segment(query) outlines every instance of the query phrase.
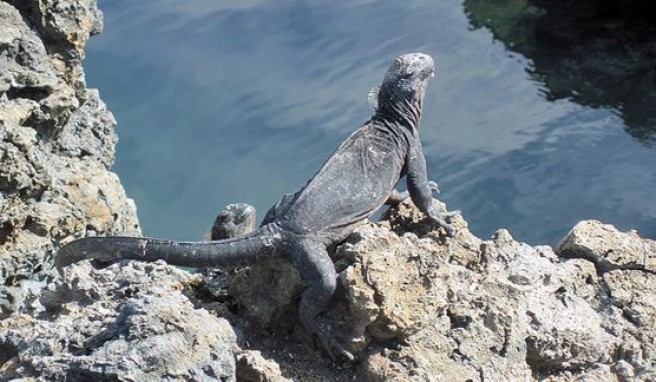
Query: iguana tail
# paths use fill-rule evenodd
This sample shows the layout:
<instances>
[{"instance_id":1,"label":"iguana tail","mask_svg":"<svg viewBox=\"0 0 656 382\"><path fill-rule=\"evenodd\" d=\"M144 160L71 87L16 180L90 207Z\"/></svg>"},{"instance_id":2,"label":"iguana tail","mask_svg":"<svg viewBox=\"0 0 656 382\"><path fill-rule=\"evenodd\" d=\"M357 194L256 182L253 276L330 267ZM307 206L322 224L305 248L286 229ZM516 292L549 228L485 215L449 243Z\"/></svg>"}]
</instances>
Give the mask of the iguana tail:
<instances>
[{"instance_id":1,"label":"iguana tail","mask_svg":"<svg viewBox=\"0 0 656 382\"><path fill-rule=\"evenodd\" d=\"M279 248L283 240L278 228L273 224L268 224L249 234L239 237L224 240L201 242L172 241L142 237L91 237L79 239L64 246L57 252L54 259L55 265L60 272L67 265L86 259L94 259L104 262L110 262L122 259L135 259L145 261L163 260L170 264L174 265L197 268L210 268L214 267L248 265L255 263L265 258L281 255Z\"/></svg>"}]
</instances>

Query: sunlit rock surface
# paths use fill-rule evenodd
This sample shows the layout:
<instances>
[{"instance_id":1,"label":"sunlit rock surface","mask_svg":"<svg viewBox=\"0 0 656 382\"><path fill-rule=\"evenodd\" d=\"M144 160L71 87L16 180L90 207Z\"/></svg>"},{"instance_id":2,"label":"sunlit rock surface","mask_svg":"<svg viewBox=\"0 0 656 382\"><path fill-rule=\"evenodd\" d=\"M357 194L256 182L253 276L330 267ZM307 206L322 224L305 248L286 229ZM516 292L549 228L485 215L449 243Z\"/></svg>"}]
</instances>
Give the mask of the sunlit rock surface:
<instances>
[{"instance_id":1,"label":"sunlit rock surface","mask_svg":"<svg viewBox=\"0 0 656 382\"><path fill-rule=\"evenodd\" d=\"M447 239L408 201L389 212L386 220L361 226L335 253L340 285L333 309L326 313L333 321L336 334L360 360L356 370L362 380L428 380L439 377L445 380L538 380L567 381L585 378L592 380L654 380L656 363L656 311L654 259L656 255L656 242L641 237L634 232L625 233L595 221L580 222L562 241L556 251L547 246L531 246L514 240L508 231L501 230L489 241L471 235L463 218L455 222L460 229L456 239ZM290 264L262 264L233 276L240 288L230 290L248 315L260 314L250 320L256 328L264 327L276 332L297 319L291 308L297 300L303 282L288 275L294 271Z\"/></svg>"},{"instance_id":2,"label":"sunlit rock surface","mask_svg":"<svg viewBox=\"0 0 656 382\"><path fill-rule=\"evenodd\" d=\"M594 220L578 223L555 250L546 246L531 246L514 240L509 232L500 229L489 241L472 236L463 217L455 218L459 233L454 239L446 238L408 201L391 210L381 222L364 224L332 253L340 276L334 305L326 314L335 335L358 358L354 366L334 365L322 352L307 345L299 331L296 309L304 284L292 266L284 262L262 264L245 269L218 271L202 276L158 262L149 264L126 261L103 268L89 260L68 266L62 278L51 269L52 254L60 244L84 235L140 234L133 202L127 198L116 175L110 172L116 140L113 118L95 90L86 89L81 63L87 38L101 30L102 17L94 1L0 1L0 381L27 378L42 381L87 380L232 380L263 381L300 380L382 380L655 381L656 373L656 243L633 232L624 233Z\"/></svg>"},{"instance_id":3,"label":"sunlit rock surface","mask_svg":"<svg viewBox=\"0 0 656 382\"><path fill-rule=\"evenodd\" d=\"M127 198L117 176L109 170L113 162L116 137L114 130L115 121L96 91L85 87L83 70L80 64L84 54L84 45L89 36L102 30L102 19L94 1L73 2L37 1L4 2L0 3L0 312L0 319L14 312L33 312L38 309L34 289L49 287L56 276L51 270L50 260L53 250L62 243L84 235L97 234L140 233L134 203Z\"/></svg>"}]
</instances>

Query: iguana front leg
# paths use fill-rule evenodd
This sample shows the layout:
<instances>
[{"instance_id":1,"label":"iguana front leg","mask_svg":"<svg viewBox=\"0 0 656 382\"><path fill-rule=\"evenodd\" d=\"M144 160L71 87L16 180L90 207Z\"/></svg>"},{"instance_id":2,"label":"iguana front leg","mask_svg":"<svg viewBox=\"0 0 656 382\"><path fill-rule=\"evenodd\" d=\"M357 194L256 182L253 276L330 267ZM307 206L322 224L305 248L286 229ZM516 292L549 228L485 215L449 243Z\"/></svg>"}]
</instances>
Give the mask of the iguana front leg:
<instances>
[{"instance_id":1,"label":"iguana front leg","mask_svg":"<svg viewBox=\"0 0 656 382\"><path fill-rule=\"evenodd\" d=\"M457 232L455 228L449 222L453 216L460 214L459 210L443 213L438 210L433 204L432 192L430 183L427 179L426 164L420 141L417 139L410 148L406 161L407 171L407 183L408 191L413 202L418 208L436 223L444 229L449 237L454 237Z\"/></svg>"},{"instance_id":2,"label":"iguana front leg","mask_svg":"<svg viewBox=\"0 0 656 382\"><path fill-rule=\"evenodd\" d=\"M399 191L394 189L390 194L385 204L391 206L396 205L400 203L406 199L410 197L409 191ZM437 183L433 181L428 181L428 185L432 193L439 192L439 188Z\"/></svg>"}]
</instances>

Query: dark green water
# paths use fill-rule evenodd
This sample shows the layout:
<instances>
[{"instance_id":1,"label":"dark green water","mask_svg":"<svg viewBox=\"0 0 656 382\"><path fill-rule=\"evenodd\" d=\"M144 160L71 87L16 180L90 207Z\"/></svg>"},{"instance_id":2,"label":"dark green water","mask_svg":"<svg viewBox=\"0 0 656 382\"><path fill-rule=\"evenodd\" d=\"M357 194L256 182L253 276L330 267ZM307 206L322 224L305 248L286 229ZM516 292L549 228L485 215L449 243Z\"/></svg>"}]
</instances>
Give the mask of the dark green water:
<instances>
[{"instance_id":1,"label":"dark green water","mask_svg":"<svg viewBox=\"0 0 656 382\"><path fill-rule=\"evenodd\" d=\"M604 94L604 102L584 102L577 86L568 87L568 79L581 80L582 75L562 69L563 60L539 60L551 54L540 49L563 45L548 42L511 50L517 43L506 40L494 25L485 25L487 9L462 1L352 2L258 1L167 0L157 1L100 0L105 17L105 32L90 41L85 64L88 86L97 88L118 120L119 142L115 167L131 197L136 200L145 235L190 240L200 238L224 203L249 202L262 213L284 193L294 191L306 182L343 139L371 115L366 93L380 82L389 63L401 52L423 51L436 57L438 74L429 87L422 120L422 136L430 177L440 183L442 198L451 209L461 209L474 233L487 238L498 228L508 228L516 238L534 244L554 244L579 220L593 218L627 229L636 229L644 236L656 238L656 149L653 144L653 103L638 101L654 95L647 90L632 99ZM584 77L586 95L603 91L606 80ZM626 110L637 107L642 120L635 122ZM611 68L621 74L629 70L617 65ZM647 84L655 78L638 73ZM554 81L559 85L557 94L551 88Z\"/></svg>"}]
</instances>

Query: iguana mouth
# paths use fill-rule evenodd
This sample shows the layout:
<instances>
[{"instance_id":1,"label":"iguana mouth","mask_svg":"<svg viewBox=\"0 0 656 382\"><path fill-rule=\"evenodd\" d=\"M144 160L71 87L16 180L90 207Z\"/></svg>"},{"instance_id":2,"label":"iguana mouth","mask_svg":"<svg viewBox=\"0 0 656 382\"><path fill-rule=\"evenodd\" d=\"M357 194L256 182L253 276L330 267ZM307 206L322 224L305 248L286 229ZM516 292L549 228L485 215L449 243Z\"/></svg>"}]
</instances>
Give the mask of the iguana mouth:
<instances>
[{"instance_id":1,"label":"iguana mouth","mask_svg":"<svg viewBox=\"0 0 656 382\"><path fill-rule=\"evenodd\" d=\"M422 76L423 79L427 79L434 78L435 76L435 70L431 68L428 72L427 74Z\"/></svg>"},{"instance_id":2,"label":"iguana mouth","mask_svg":"<svg viewBox=\"0 0 656 382\"><path fill-rule=\"evenodd\" d=\"M424 80L435 77L435 65L433 59L428 55L421 53L411 53L409 54L403 55L398 58L401 65L406 67L407 73L408 76L417 78Z\"/></svg>"}]
</instances>

